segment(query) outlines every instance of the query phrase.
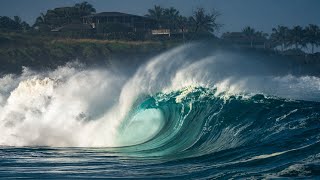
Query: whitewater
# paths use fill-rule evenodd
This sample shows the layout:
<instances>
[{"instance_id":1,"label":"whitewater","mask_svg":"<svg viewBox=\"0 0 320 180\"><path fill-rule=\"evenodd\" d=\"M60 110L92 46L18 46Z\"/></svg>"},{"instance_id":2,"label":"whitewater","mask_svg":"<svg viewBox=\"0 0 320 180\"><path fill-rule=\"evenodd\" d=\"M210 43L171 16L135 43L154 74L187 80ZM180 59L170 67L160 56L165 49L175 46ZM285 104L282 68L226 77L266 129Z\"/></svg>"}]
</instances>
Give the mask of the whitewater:
<instances>
[{"instance_id":1,"label":"whitewater","mask_svg":"<svg viewBox=\"0 0 320 180\"><path fill-rule=\"evenodd\" d=\"M187 44L163 53L142 64L131 74L123 68L107 68L87 67L75 61L51 71L36 71L24 67L22 74L5 74L0 79L0 177L25 177L37 178L42 177L71 178L83 177L118 178L179 178L183 179L232 178L259 178L298 177L313 178L320 177L320 78L314 75L302 74L295 74L287 63L274 60L264 61L251 57L228 52L201 53L202 44Z\"/></svg>"}]
</instances>

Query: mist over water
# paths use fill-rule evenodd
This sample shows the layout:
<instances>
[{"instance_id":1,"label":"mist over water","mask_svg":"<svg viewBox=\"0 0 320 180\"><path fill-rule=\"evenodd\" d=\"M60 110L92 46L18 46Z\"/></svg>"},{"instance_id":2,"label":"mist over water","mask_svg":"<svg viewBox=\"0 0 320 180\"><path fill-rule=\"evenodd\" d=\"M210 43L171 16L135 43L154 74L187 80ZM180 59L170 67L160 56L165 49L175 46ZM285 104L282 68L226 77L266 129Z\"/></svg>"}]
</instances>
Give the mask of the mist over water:
<instances>
[{"instance_id":1,"label":"mist over water","mask_svg":"<svg viewBox=\"0 0 320 180\"><path fill-rule=\"evenodd\" d=\"M204 177L217 171L238 173L253 171L277 176L286 170L291 173L290 167L309 176L317 172L314 167L319 165L319 153L314 150L319 147L320 129L320 77L309 75L294 74L293 65L287 62L276 62L272 58L268 61L235 53L219 51L212 53L204 50L201 44L188 44L158 55L140 66L133 74L111 69L87 68L75 62L48 72L36 72L25 68L21 75L5 75L0 78L0 146L31 147L43 146L58 147L117 147L115 151L129 157L155 157L181 161L189 166L188 158L196 158L199 170L194 172L204 173L199 177ZM282 158L274 169L266 167L274 162L267 160L278 157ZM232 170L233 165L245 166L249 169ZM247 165L257 160L259 170ZM180 178L187 174L187 169L181 171ZM173 177L174 171L166 173L166 177ZM259 165L260 159L267 159L265 163ZM297 158L283 158L288 156ZM227 177L220 173L220 177ZM303 156L300 151L306 152Z\"/></svg>"}]
</instances>

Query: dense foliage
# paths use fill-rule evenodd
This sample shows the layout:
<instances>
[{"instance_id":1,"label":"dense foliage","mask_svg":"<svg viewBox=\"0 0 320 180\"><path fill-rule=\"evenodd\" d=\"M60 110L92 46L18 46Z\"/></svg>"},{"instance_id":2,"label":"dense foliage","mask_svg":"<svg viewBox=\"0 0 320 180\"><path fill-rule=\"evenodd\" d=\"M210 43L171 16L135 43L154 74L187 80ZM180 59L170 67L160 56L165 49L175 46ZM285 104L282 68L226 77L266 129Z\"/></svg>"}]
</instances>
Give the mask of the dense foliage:
<instances>
[{"instance_id":1,"label":"dense foliage","mask_svg":"<svg viewBox=\"0 0 320 180\"><path fill-rule=\"evenodd\" d=\"M76 4L72 7L66 7L56 8L52 10L48 10L46 14L41 13L41 15L37 18L33 27L41 31L48 31L54 28L56 28L67 24L74 23L80 23L81 21L81 17L88 15L97 11L95 9L90 3L84 2Z\"/></svg>"},{"instance_id":2,"label":"dense foliage","mask_svg":"<svg viewBox=\"0 0 320 180\"><path fill-rule=\"evenodd\" d=\"M276 28L274 28L270 38L271 42L275 44L273 45L277 47L279 46L281 47L281 51L283 51L289 48L294 47L295 49L299 49L306 48L309 44L311 47L311 52L314 53L314 48L319 46L320 44L320 30L318 26L313 24L310 24L310 25L304 28L300 26L296 26L290 29L290 28L283 26L279 26Z\"/></svg>"},{"instance_id":3,"label":"dense foliage","mask_svg":"<svg viewBox=\"0 0 320 180\"><path fill-rule=\"evenodd\" d=\"M30 29L29 23L28 25L25 21L24 20L23 22L19 16L14 16L14 18L12 19L6 16L0 16L0 30L5 31L26 31Z\"/></svg>"},{"instance_id":4,"label":"dense foliage","mask_svg":"<svg viewBox=\"0 0 320 180\"><path fill-rule=\"evenodd\" d=\"M47 36L57 36L65 38L91 38L95 39L124 40L168 40L167 38L151 36L147 36L143 33L139 32L132 32L132 29L120 23L108 23L102 24L94 31L74 32L70 31L68 32L52 33L51 30L69 24L81 24L81 18L88 15L95 13L96 9L92 5L87 2L78 3L71 7L62 7L53 9L41 14L35 21L31 28L26 22L22 21L20 17L16 16L12 19L10 17L0 16L0 31L7 32L26 32L24 33L37 32L40 34L46 33ZM246 27L240 32L228 32L223 34L221 39L248 46L254 48L261 46L278 50L284 52L291 49L298 50L304 50L309 49L311 53L314 53L316 47L320 47L320 28L313 23L306 27L296 26L292 28L281 26L272 29L272 33L270 35L261 31L258 31L251 27ZM204 8L197 8L190 17L181 15L179 11L173 7L165 8L157 5L152 8L147 10L147 14L145 16L151 18L157 22L154 29L167 29L181 35L179 36L171 36L169 39L179 39L188 40L215 38L214 34L217 32L222 25L218 22L219 12L214 10L210 13L206 12Z\"/></svg>"},{"instance_id":5,"label":"dense foliage","mask_svg":"<svg viewBox=\"0 0 320 180\"><path fill-rule=\"evenodd\" d=\"M249 47L254 48L262 44L266 48L270 48L284 52L290 50L294 50L294 51L303 53L302 50L310 50L313 55L314 49L320 46L320 30L318 26L313 24L311 24L306 27L296 26L292 28L281 26L272 29L272 33L270 35L261 31L257 31L253 28L248 26L243 29L242 32L238 32L237 34L228 32L223 34L221 38L224 40L237 42L235 41L240 39L241 43L248 43Z\"/></svg>"}]
</instances>

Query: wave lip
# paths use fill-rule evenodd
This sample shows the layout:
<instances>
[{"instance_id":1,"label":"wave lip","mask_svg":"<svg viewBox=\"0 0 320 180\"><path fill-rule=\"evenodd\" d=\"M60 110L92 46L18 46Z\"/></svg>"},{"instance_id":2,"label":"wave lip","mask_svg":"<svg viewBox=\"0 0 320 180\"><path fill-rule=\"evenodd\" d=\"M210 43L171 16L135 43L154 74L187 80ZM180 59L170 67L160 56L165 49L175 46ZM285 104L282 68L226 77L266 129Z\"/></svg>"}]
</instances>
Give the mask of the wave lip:
<instances>
[{"instance_id":1,"label":"wave lip","mask_svg":"<svg viewBox=\"0 0 320 180\"><path fill-rule=\"evenodd\" d=\"M251 96L244 95L230 96L227 100L223 94L217 95L217 90L199 87L189 87L178 91L174 91L170 93L160 93L142 102L138 109L157 109L163 112L164 124L161 130L158 134L149 139L145 142L131 147L124 147L121 151L134 156L157 156L162 157L167 156L176 158L199 157L231 149L241 148L245 146L249 146L255 148L266 145L270 143L275 146L273 143L279 141L280 144L285 144L290 145L291 149L282 150L285 152L306 144L292 144L290 138L291 137L296 140L295 136L296 131L313 131L313 126L320 127L317 120L320 116L320 108L319 103L315 102L299 101L289 101L285 99L274 97L267 97L259 94ZM248 156L247 159L258 157L264 157L265 154L277 154L277 152L265 152L260 154L252 154L252 157ZM316 142L317 138L310 141L311 144ZM287 142L282 139L285 134Z\"/></svg>"}]
</instances>

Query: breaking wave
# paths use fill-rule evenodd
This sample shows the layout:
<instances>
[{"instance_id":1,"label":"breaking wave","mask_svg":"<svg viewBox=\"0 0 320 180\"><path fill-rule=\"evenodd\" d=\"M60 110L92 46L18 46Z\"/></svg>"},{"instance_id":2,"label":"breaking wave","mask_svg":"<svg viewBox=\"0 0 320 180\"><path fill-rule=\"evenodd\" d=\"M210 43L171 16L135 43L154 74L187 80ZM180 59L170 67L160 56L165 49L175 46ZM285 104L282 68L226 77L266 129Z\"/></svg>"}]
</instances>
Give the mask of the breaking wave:
<instances>
[{"instance_id":1,"label":"breaking wave","mask_svg":"<svg viewBox=\"0 0 320 180\"><path fill-rule=\"evenodd\" d=\"M64 147L108 147L130 156L143 157L163 157L177 159L184 159L197 157L208 163L207 169L214 167L227 166L232 169L234 164L249 164L254 161L282 157L278 163L291 162L291 167L278 173L286 173L295 167L309 168L308 173L314 173L311 167L304 166L306 159L313 157L319 160L319 154L315 149L319 147L320 131L320 78L313 76L296 76L285 73L281 74L267 71L274 65L252 59L238 60L236 55L224 53L217 53L203 57L195 55L196 45L186 45L159 55L140 67L134 74L127 74L112 70L85 68L75 62L50 72L35 72L25 68L21 75L5 75L0 80L0 146L41 146ZM287 157L297 157L294 161L286 160ZM292 162L301 162L297 166Z\"/></svg>"}]
</instances>

